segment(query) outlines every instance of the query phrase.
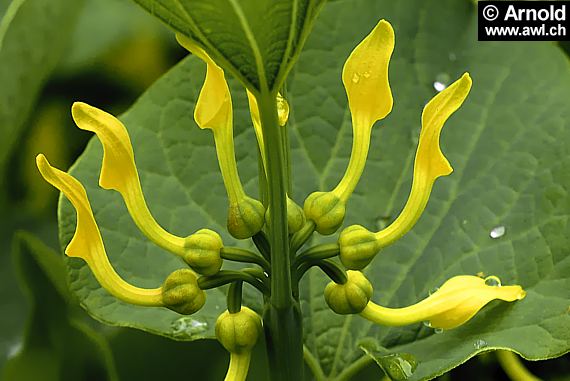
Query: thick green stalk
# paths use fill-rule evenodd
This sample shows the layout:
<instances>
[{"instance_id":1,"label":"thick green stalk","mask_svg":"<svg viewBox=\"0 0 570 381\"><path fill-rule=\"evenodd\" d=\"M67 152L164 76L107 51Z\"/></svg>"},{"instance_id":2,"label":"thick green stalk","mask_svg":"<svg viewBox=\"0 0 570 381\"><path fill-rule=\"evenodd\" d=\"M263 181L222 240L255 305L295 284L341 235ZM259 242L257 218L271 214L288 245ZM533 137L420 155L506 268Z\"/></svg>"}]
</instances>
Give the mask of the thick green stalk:
<instances>
[{"instance_id":1,"label":"thick green stalk","mask_svg":"<svg viewBox=\"0 0 570 381\"><path fill-rule=\"evenodd\" d=\"M265 308L264 315L264 323L272 380L277 381L303 380L303 373L302 319L298 302L293 297L292 288L291 265L289 247L286 203L288 179L286 168L286 155L284 151L283 137L278 122L277 106L275 101L276 93L262 92L258 99L258 103L265 147L265 153L267 169L267 186L268 206L271 211L271 218L268 222L268 232L271 251L271 295Z\"/></svg>"}]
</instances>

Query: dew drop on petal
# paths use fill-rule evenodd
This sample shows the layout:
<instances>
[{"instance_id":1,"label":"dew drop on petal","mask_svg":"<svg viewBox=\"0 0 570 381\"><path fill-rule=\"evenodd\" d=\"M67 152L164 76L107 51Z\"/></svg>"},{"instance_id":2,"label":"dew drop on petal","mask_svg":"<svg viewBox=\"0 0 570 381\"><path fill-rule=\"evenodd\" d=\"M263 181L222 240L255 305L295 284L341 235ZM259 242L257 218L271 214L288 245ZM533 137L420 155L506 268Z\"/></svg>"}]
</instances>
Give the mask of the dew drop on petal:
<instances>
[{"instance_id":1,"label":"dew drop on petal","mask_svg":"<svg viewBox=\"0 0 570 381\"><path fill-rule=\"evenodd\" d=\"M444 331L443 328L435 328L434 331L436 334L444 333L442 332Z\"/></svg>"},{"instance_id":2,"label":"dew drop on petal","mask_svg":"<svg viewBox=\"0 0 570 381\"><path fill-rule=\"evenodd\" d=\"M353 83L355 84L359 83L360 79L360 74L359 74L355 72L353 75L352 80Z\"/></svg>"},{"instance_id":3,"label":"dew drop on petal","mask_svg":"<svg viewBox=\"0 0 570 381\"><path fill-rule=\"evenodd\" d=\"M489 235L492 239L496 239L500 238L504 236L506 232L506 227L502 225L494 227L490 232Z\"/></svg>"},{"instance_id":4,"label":"dew drop on petal","mask_svg":"<svg viewBox=\"0 0 570 381\"><path fill-rule=\"evenodd\" d=\"M424 321L423 324L425 327L432 328L431 322L429 321Z\"/></svg>"},{"instance_id":5,"label":"dew drop on petal","mask_svg":"<svg viewBox=\"0 0 570 381\"><path fill-rule=\"evenodd\" d=\"M489 276L485 278L485 284L488 286L496 287L500 287L501 285L501 280L496 276Z\"/></svg>"},{"instance_id":6,"label":"dew drop on petal","mask_svg":"<svg viewBox=\"0 0 570 381\"><path fill-rule=\"evenodd\" d=\"M475 340L475 341L473 345L475 349L480 349L484 348L488 346L488 344L485 340L479 339Z\"/></svg>"}]
</instances>

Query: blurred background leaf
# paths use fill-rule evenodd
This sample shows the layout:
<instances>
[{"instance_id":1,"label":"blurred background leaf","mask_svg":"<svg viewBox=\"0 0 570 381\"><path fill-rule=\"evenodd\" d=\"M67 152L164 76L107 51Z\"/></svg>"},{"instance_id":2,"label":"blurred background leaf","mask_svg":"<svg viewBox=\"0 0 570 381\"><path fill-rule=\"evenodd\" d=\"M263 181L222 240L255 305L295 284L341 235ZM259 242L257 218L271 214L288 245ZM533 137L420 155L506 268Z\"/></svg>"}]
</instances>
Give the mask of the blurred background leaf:
<instances>
[{"instance_id":1,"label":"blurred background leaf","mask_svg":"<svg viewBox=\"0 0 570 381\"><path fill-rule=\"evenodd\" d=\"M31 110L44 83L55 67L63 53L83 2L82 0L70 2L66 0L13 0L6 9L0 22L0 84L0 133L3 137L0 141L0 187L4 189L5 173L8 158L24 127Z\"/></svg>"},{"instance_id":2,"label":"blurred background leaf","mask_svg":"<svg viewBox=\"0 0 570 381\"><path fill-rule=\"evenodd\" d=\"M38 380L53 381L117 381L109 345L106 340L77 317L85 315L67 287L65 266L59 255L36 238L25 233L15 235L13 253L13 260L24 291L30 304L30 311L26 324L26 328L21 347L7 363L2 374L2 381L34 381Z\"/></svg>"}]
</instances>

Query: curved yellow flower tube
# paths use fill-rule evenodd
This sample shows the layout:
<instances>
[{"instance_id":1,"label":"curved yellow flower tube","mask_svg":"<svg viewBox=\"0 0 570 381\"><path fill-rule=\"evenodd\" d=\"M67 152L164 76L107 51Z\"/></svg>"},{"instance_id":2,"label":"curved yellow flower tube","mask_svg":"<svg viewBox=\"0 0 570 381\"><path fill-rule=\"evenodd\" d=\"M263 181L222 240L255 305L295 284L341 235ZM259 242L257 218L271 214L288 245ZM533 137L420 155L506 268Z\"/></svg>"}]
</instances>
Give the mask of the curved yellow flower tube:
<instances>
[{"instance_id":1,"label":"curved yellow flower tube","mask_svg":"<svg viewBox=\"0 0 570 381\"><path fill-rule=\"evenodd\" d=\"M245 352L241 353L230 353L230 362L224 381L245 381L247 377L249 371L249 367L251 359L251 352Z\"/></svg>"},{"instance_id":2,"label":"curved yellow flower tube","mask_svg":"<svg viewBox=\"0 0 570 381\"><path fill-rule=\"evenodd\" d=\"M266 164L264 144L260 116L257 101L254 95L248 90L246 90L252 123L262 158L264 170L266 170ZM289 105L285 98L278 92L276 100L278 113L278 122L281 127L285 126L287 123L289 115Z\"/></svg>"},{"instance_id":3,"label":"curved yellow flower tube","mask_svg":"<svg viewBox=\"0 0 570 381\"><path fill-rule=\"evenodd\" d=\"M97 225L85 190L79 181L70 175L51 166L43 154L36 156L37 167L44 179L62 192L71 202L76 210L77 216L77 225L75 234L65 250L66 256L83 258L103 288L119 299L128 303L143 306L162 306L162 288L146 289L136 287L123 280L114 270L107 257L101 235Z\"/></svg>"},{"instance_id":4,"label":"curved yellow flower tube","mask_svg":"<svg viewBox=\"0 0 570 381\"><path fill-rule=\"evenodd\" d=\"M239 239L243 239L251 237L263 229L265 210L261 202L246 195L240 180L235 155L233 133L233 114L231 96L223 71L205 52L190 39L182 35L177 35L177 40L181 45L204 61L207 66L206 77L195 107L194 118L200 128L212 130L219 164L229 201L228 224L228 229L231 235Z\"/></svg>"},{"instance_id":5,"label":"curved yellow flower tube","mask_svg":"<svg viewBox=\"0 0 570 381\"><path fill-rule=\"evenodd\" d=\"M305 201L304 206L305 216L315 224L315 230L322 234L327 235L334 233L343 223L346 211L345 205L359 181L365 166L369 150L372 128L375 122L384 118L391 112L393 100L388 78L388 66L394 48L395 40L394 32L390 24L382 19L367 37L352 51L343 68L342 79L348 98L348 103L352 118L353 136L352 150L347 169L337 186L331 192L315 192L309 195Z\"/></svg>"},{"instance_id":6,"label":"curved yellow flower tube","mask_svg":"<svg viewBox=\"0 0 570 381\"><path fill-rule=\"evenodd\" d=\"M511 302L523 299L527 293L518 285L511 286L487 285L486 279L498 279L494 277L489 277L485 279L475 276L455 276L447 281L435 292L425 299L414 305L402 308L386 308L370 302L360 314L364 318L378 324L393 326L401 326L421 322L428 322L431 328L451 329L460 326L469 320L482 308L491 301L496 299Z\"/></svg>"},{"instance_id":7,"label":"curved yellow flower tube","mask_svg":"<svg viewBox=\"0 0 570 381\"><path fill-rule=\"evenodd\" d=\"M354 190L362 174L366 161L369 149L372 128L375 122L385 118L392 110L393 100L388 78L388 67L395 43L394 32L391 25L386 20L381 20L367 37L352 51L343 68L342 79L347 94L349 106L352 118L353 134L353 141L352 150L348 167L342 179L332 192L342 201L346 202Z\"/></svg>"},{"instance_id":8,"label":"curved yellow flower tube","mask_svg":"<svg viewBox=\"0 0 570 381\"><path fill-rule=\"evenodd\" d=\"M133 151L127 130L123 124L114 116L85 103L77 102L72 105L72 115L75 122L80 129L94 132L102 143L104 152L99 183L102 188L115 190L120 193L131 216L139 229L153 242L164 249L181 256L184 254L184 238L173 235L162 228L153 217L144 198L137 169L135 164Z\"/></svg>"},{"instance_id":9,"label":"curved yellow flower tube","mask_svg":"<svg viewBox=\"0 0 570 381\"><path fill-rule=\"evenodd\" d=\"M415 159L412 186L410 195L404 208L395 221L386 228L376 234L380 247L386 247L403 236L414 226L426 207L434 182L439 177L449 175L453 170L448 161L442 153L439 143L440 134L445 122L462 104L470 92L472 81L467 72L461 78L431 99L424 109L422 115L422 127Z\"/></svg>"},{"instance_id":10,"label":"curved yellow flower tube","mask_svg":"<svg viewBox=\"0 0 570 381\"><path fill-rule=\"evenodd\" d=\"M208 55L208 54L187 37L177 33L176 37L179 44L206 63L206 77L197 101L194 113L194 118L200 129L210 129L214 135L215 145L221 172L230 202L235 202L246 196L239 177L235 156L233 136L233 113L231 96L228 85L225 79L224 72Z\"/></svg>"}]
</instances>

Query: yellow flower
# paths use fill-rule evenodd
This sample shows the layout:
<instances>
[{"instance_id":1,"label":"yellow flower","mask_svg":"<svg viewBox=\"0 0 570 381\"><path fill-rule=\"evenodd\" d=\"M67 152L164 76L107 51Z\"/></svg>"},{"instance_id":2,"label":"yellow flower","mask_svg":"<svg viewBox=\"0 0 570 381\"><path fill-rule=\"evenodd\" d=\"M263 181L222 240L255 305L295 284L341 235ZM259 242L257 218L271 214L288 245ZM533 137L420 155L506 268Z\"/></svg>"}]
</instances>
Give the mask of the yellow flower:
<instances>
[{"instance_id":1,"label":"yellow flower","mask_svg":"<svg viewBox=\"0 0 570 381\"><path fill-rule=\"evenodd\" d=\"M74 236L65 250L66 256L83 258L103 288L119 299L128 303L143 306L162 306L162 288L146 289L136 287L123 280L114 270L108 259L100 233L84 188L79 181L70 175L51 166L45 157L41 154L36 157L37 166L44 179L62 192L71 202L76 210L77 216L77 226Z\"/></svg>"},{"instance_id":2,"label":"yellow flower","mask_svg":"<svg viewBox=\"0 0 570 381\"><path fill-rule=\"evenodd\" d=\"M233 236L239 239L249 238L261 230L263 226L265 210L260 202L246 195L240 180L235 156L233 134L233 111L230 91L222 69L210 58L208 54L187 37L177 34L178 43L205 62L207 66L206 77L197 101L194 116L196 122L201 129L209 129L213 132L218 161L229 200L228 229Z\"/></svg>"},{"instance_id":3,"label":"yellow flower","mask_svg":"<svg viewBox=\"0 0 570 381\"><path fill-rule=\"evenodd\" d=\"M448 175L452 172L452 168L442 152L439 143L441 131L446 121L462 104L468 95L472 84L472 80L467 72L461 78L432 98L424 108L422 115L422 126L415 158L412 187L406 204L396 220L384 229L376 233L371 233L361 226L350 226L342 231L339 238L340 254L341 261L348 267L352 269L361 269L369 263L378 251L398 240L413 227L425 209L433 186L437 178ZM366 239L368 245L364 252L361 237ZM374 245L370 244L371 234L376 241ZM362 260L357 259L361 254Z\"/></svg>"},{"instance_id":4,"label":"yellow flower","mask_svg":"<svg viewBox=\"0 0 570 381\"><path fill-rule=\"evenodd\" d=\"M413 181L410 195L404 208L396 220L386 228L376 234L381 248L387 246L400 238L412 228L423 212L427 204L435 180L440 177L449 175L453 170L448 161L442 153L439 143L440 134L445 122L462 104L470 92L472 81L467 72L461 78L435 96L425 107L422 114L422 129L420 133L419 142L416 154L414 166Z\"/></svg>"},{"instance_id":5,"label":"yellow flower","mask_svg":"<svg viewBox=\"0 0 570 381\"><path fill-rule=\"evenodd\" d=\"M348 98L348 103L352 118L353 136L352 149L348 167L338 185L331 192L315 192L308 197L304 207L306 216L315 223L315 229L322 234L332 234L338 229L344 220L345 210L345 204L355 188L364 169L369 149L371 133L374 123L386 117L392 109L393 101L388 79L388 69L390 58L394 49L395 39L393 29L387 21L381 20L367 37L352 51L343 68L342 78Z\"/></svg>"},{"instance_id":6,"label":"yellow flower","mask_svg":"<svg viewBox=\"0 0 570 381\"><path fill-rule=\"evenodd\" d=\"M527 293L519 286L501 286L496 277L489 277L485 279L475 276L464 276L454 277L445 282L437 291L418 303L408 307L392 309L380 306L370 301L360 315L374 323L391 326L401 326L421 322L428 322L430 327L444 329L450 329L460 326L469 320L482 308L491 301L496 299L511 302L523 299Z\"/></svg>"},{"instance_id":7,"label":"yellow flower","mask_svg":"<svg viewBox=\"0 0 570 381\"><path fill-rule=\"evenodd\" d=\"M350 112L352 117L353 135L353 145L348 167L343 177L337 186L332 192L339 198L345 202L352 193L359 180L365 165L369 148L371 131L375 122L384 119L392 110L393 100L388 78L388 67L395 43L395 38L392 26L386 20L381 20L372 31L351 53L344 66L342 76L342 80L346 90Z\"/></svg>"},{"instance_id":8,"label":"yellow flower","mask_svg":"<svg viewBox=\"0 0 570 381\"><path fill-rule=\"evenodd\" d=\"M99 183L104 189L113 189L120 193L132 218L140 230L153 242L166 250L181 256L184 254L184 238L173 235L162 228L153 217L146 204L140 183L138 172L135 164L133 151L127 129L117 118L101 110L84 103L77 102L72 105L72 116L78 127L95 133L103 145L104 153Z\"/></svg>"}]
</instances>

